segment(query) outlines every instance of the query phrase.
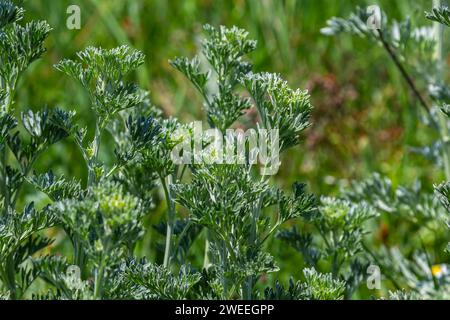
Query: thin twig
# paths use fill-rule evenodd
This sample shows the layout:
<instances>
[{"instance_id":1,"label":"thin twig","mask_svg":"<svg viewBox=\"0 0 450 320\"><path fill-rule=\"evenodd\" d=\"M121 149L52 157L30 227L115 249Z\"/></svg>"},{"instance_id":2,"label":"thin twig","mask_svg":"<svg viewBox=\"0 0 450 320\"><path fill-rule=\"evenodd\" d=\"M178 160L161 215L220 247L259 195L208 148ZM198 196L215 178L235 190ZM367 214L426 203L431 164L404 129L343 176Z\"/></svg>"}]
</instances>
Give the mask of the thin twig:
<instances>
[{"instance_id":1,"label":"thin twig","mask_svg":"<svg viewBox=\"0 0 450 320\"><path fill-rule=\"evenodd\" d=\"M399 70L403 77L414 94L419 101L421 106L423 107L429 116L432 122L434 123L434 120L431 114L429 105L425 100L417 88L413 80L408 73L402 64L394 51L389 44L385 39L383 33L380 29L377 29L378 34L379 38L385 49L388 53L394 63Z\"/></svg>"}]
</instances>

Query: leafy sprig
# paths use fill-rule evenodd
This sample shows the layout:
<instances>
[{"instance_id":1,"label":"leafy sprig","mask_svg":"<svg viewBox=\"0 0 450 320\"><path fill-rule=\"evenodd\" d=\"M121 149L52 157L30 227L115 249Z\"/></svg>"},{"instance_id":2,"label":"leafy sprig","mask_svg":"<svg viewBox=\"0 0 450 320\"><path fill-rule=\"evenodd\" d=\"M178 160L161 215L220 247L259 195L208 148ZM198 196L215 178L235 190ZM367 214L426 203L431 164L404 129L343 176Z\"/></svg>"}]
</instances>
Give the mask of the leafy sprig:
<instances>
[{"instance_id":1,"label":"leafy sprig","mask_svg":"<svg viewBox=\"0 0 450 320\"><path fill-rule=\"evenodd\" d=\"M449 27L450 27L450 11L448 7L446 6L439 6L441 7L437 7L433 8L431 12L426 12L426 17L431 20L434 21L438 22Z\"/></svg>"}]
</instances>

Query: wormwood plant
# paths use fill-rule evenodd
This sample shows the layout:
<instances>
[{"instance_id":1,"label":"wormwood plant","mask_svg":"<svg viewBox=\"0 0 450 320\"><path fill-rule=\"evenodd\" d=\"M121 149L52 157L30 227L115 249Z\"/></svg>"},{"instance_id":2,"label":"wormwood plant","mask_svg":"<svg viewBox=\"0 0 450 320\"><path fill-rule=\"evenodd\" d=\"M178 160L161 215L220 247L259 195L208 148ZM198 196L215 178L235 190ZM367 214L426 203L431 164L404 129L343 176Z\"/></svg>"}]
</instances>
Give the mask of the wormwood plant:
<instances>
[{"instance_id":1,"label":"wormwood plant","mask_svg":"<svg viewBox=\"0 0 450 320\"><path fill-rule=\"evenodd\" d=\"M190 124L183 124L174 118L166 118L150 103L148 94L127 76L144 63L145 55L126 46L110 49L90 47L76 54L75 59L65 59L55 65L56 69L74 80L86 91L95 124L93 129L74 124L75 112L55 108L38 111L14 110L18 78L29 65L45 52L43 44L51 29L46 22L19 23L25 12L8 0L0 0L0 98L1 104L0 131L1 189L0 240L0 297L14 299L174 299L197 298L338 299L343 297L346 285L338 270L350 251L337 245L338 229L351 220L351 230L359 230L359 224L371 215L334 199L323 199L323 210L319 210L314 196L308 194L304 183L295 183L290 194L270 184L267 168L251 166L258 150L249 150L243 164L222 164L203 160L220 150L208 147L195 164L176 164L171 157L173 149L188 138L175 133L184 128L189 136L194 134ZM311 108L307 91L293 90L278 74L252 73L252 65L244 57L257 48L244 29L206 26L201 56L174 59L169 63L186 76L203 98L207 124L224 131L234 125L248 109L255 108L260 116L255 130L279 129L280 151L298 146L304 129L308 127ZM322 274L311 268L304 270L304 281L292 282L286 290L281 283L262 292L256 286L261 275L279 270L274 258L267 250L266 243L287 220L300 218L317 222L325 240L334 242L324 250L333 257L333 274ZM50 169L46 172L35 172L32 165L50 146L66 138L76 145L85 162L87 176L80 180L54 174ZM145 232L144 217L152 215L160 190L164 196L167 213L163 222L154 227L165 236L163 260L151 262L137 254L136 248ZM53 239L46 238L44 230L52 227L62 231L71 244L70 252L51 252ZM36 208L32 202L21 206L22 188L25 183L47 196L47 203ZM187 257L193 243L206 238L203 265L191 265ZM114 164L102 163L103 141L112 136L116 147ZM357 251L359 232L355 231L348 240ZM211 146L211 141L203 140L204 147ZM42 254L45 247L50 254Z\"/></svg>"},{"instance_id":2,"label":"wormwood plant","mask_svg":"<svg viewBox=\"0 0 450 320\"><path fill-rule=\"evenodd\" d=\"M447 6L439 6L439 1L435 1L435 7L429 12L425 13L426 17L434 22L434 26L428 26L413 28L409 19L401 22L389 22L385 13L381 15L380 28L374 29L367 24L370 13L360 8L347 19L335 18L329 20L322 32L327 35L346 33L358 35L380 45L386 52L404 79L424 113L418 113L419 119L436 133L437 138L432 145L414 149L433 161L437 167L443 168L447 179L450 180L448 107L450 99L450 88L444 83L443 38L443 28L449 27L450 12ZM446 224L448 217L448 201L449 191L448 182L435 186L435 194L430 194L418 183L411 187L393 186L390 180L375 173L371 178L361 182L354 182L349 190L343 190L343 195L349 202L366 204L381 214L389 214L410 222L418 228L421 251L409 253L412 257L408 260L407 253L395 247L389 249L384 246L375 252L374 248L365 246L365 249L382 269L386 279L397 291L391 292L390 297L394 299L431 299L441 298L448 299L449 295L448 279L449 275L444 264L433 264L433 257L426 250L421 239L423 234L433 236L435 244L448 240L448 230ZM429 89L425 95L416 83L416 79L422 79Z\"/></svg>"},{"instance_id":3,"label":"wormwood plant","mask_svg":"<svg viewBox=\"0 0 450 320\"><path fill-rule=\"evenodd\" d=\"M288 193L272 183L267 162L255 167L254 161L261 151L244 140L247 151L243 159L232 158L230 163L219 163L217 156L222 150L206 137L200 137L201 154L192 154L194 162L179 164L171 155L182 144L197 144L195 128L172 117L166 117L150 102L149 94L132 81L130 75L145 62L144 54L127 46L110 49L90 47L56 64L55 68L85 90L94 122L93 128L76 125L76 112L57 109L17 110L15 98L19 79L28 66L45 53L44 42L51 30L46 22L21 23L25 11L7 0L0 1L0 298L11 299L334 299L350 298L364 279L368 265L374 262L381 267L390 287L412 290L391 292L390 298L444 298L449 296L448 274L441 265L435 265L425 249L411 254L412 260L397 248L375 247L364 240L369 230L365 223L380 215L393 214L433 233L437 241L448 241L445 220L450 209L450 182L436 185L434 195L424 191L419 183L411 187L393 186L389 180L376 174L366 181L356 182L338 198L326 197L317 198L307 192L305 183L296 182ZM246 112L254 108L258 116L252 129L269 142L264 130L277 129L280 153L300 146L302 133L308 127L312 108L308 91L293 88L277 74L254 71L247 55L256 49L256 44L243 29L206 26L200 53L191 59L184 57L172 59L169 63L185 76L202 98L206 124L223 132L243 125ZM424 111L423 122L438 133L436 142L420 151L443 168L450 180L450 155L448 147L448 125L450 90L440 74L443 36L430 39L428 29L412 29L409 21L389 24L385 14L379 30L368 29L366 12L359 9L348 19L333 18L323 32L327 34L350 32L373 40L386 50ZM51 170L36 173L34 165L43 152L65 139L76 146L85 161L86 175L79 180L56 174ZM297 250L304 262L301 279L264 288L260 279L279 270L277 258L270 252L270 242L280 240ZM449 26L449 10L441 5L426 14L435 24L435 35L442 31L438 25ZM139 250L144 234L153 228L164 236L164 243L150 242L151 256L144 257ZM51 227L68 240L71 250L55 250L52 246L54 239L46 237ZM45 203L26 203L26 185L47 196ZM164 202L165 216L156 226L148 226L149 218L156 214L155 207L160 200ZM115 149L112 163L104 163L105 139L113 139ZM428 96L424 96L414 80L419 75L428 82ZM190 259L189 252L202 250L203 264ZM298 222L294 228L286 229L282 225L293 218ZM271 159L277 168L283 159L271 154ZM226 136L228 142L243 139L237 134Z\"/></svg>"},{"instance_id":4,"label":"wormwood plant","mask_svg":"<svg viewBox=\"0 0 450 320\"><path fill-rule=\"evenodd\" d=\"M8 1L1 1L0 6L0 127L0 181L1 185L0 242L0 278L2 285L2 295L14 299L22 298L28 288L37 276L37 272L29 263L28 258L52 242L37 233L56 224L56 217L51 214L48 207L40 208L35 208L33 203L29 203L22 208L17 208L17 203L20 196L21 190L29 175L37 158L53 144L67 137L72 129L72 113L56 109L34 112L30 110L21 112L20 120L23 130L19 130L19 122L14 113L14 99L17 88L18 79L31 63L40 57L44 51L43 43L51 29L47 23L42 21L34 21L24 25L20 24L24 11Z\"/></svg>"}]
</instances>

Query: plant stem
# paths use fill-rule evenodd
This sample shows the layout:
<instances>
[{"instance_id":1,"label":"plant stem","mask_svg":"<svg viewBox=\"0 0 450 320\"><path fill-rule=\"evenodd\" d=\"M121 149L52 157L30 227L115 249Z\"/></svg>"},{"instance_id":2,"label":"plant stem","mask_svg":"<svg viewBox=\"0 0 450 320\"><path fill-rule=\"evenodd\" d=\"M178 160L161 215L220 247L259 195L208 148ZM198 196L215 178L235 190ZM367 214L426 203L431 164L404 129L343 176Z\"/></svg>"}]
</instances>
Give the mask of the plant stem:
<instances>
[{"instance_id":1,"label":"plant stem","mask_svg":"<svg viewBox=\"0 0 450 320\"><path fill-rule=\"evenodd\" d=\"M223 240L222 243L220 252L221 256L222 269L225 270L227 270L228 264L227 253L226 240ZM222 282L224 298L227 299L228 291L228 280L225 274L224 274L222 278Z\"/></svg>"},{"instance_id":2,"label":"plant stem","mask_svg":"<svg viewBox=\"0 0 450 320\"><path fill-rule=\"evenodd\" d=\"M99 150L100 146L101 134L101 130L98 119L97 119L96 123L94 141L93 139L92 146L92 155L90 158L88 165L88 181L87 186L90 187L95 183L96 178L95 167L98 157Z\"/></svg>"},{"instance_id":3,"label":"plant stem","mask_svg":"<svg viewBox=\"0 0 450 320\"><path fill-rule=\"evenodd\" d=\"M1 175L1 189L4 200L3 208L4 210L3 215L6 215L8 211L9 205L9 191L7 185L7 166L6 159L7 154L6 143L5 143L1 146L0 155Z\"/></svg>"},{"instance_id":4,"label":"plant stem","mask_svg":"<svg viewBox=\"0 0 450 320\"><path fill-rule=\"evenodd\" d=\"M332 274L334 277L338 277L339 269L338 256L337 252L335 251L332 257Z\"/></svg>"},{"instance_id":5,"label":"plant stem","mask_svg":"<svg viewBox=\"0 0 450 320\"><path fill-rule=\"evenodd\" d=\"M6 259L6 266L5 264L6 269L5 271L6 275L5 280L7 281L7 285L9 290L10 296L9 298L12 300L16 300L17 298L17 291L16 280L15 276L16 272L14 265L14 260L11 254Z\"/></svg>"},{"instance_id":6,"label":"plant stem","mask_svg":"<svg viewBox=\"0 0 450 320\"><path fill-rule=\"evenodd\" d=\"M380 29L377 29L378 34L381 42L383 46L400 72L403 77L414 94L419 101L421 105L425 110L432 120L433 119L430 113L430 108L425 100L420 93L416 86L414 82L402 64L396 54L385 39L383 33Z\"/></svg>"},{"instance_id":7,"label":"plant stem","mask_svg":"<svg viewBox=\"0 0 450 320\"><path fill-rule=\"evenodd\" d=\"M85 256L82 245L81 241L75 236L72 236L71 238L73 247L74 249L74 264L76 265L83 271L84 268Z\"/></svg>"},{"instance_id":8,"label":"plant stem","mask_svg":"<svg viewBox=\"0 0 450 320\"><path fill-rule=\"evenodd\" d=\"M252 213L252 217L250 233L249 242L249 246L251 247L255 247L257 243L257 222L259 218L261 210L263 195L260 195L258 202L254 209ZM243 285L243 298L246 300L252 300L252 296L254 277L249 275Z\"/></svg>"},{"instance_id":9,"label":"plant stem","mask_svg":"<svg viewBox=\"0 0 450 320\"><path fill-rule=\"evenodd\" d=\"M176 243L175 244L174 248L172 248L172 253L170 259L176 258L175 257L177 252L179 247L180 247L181 242L186 234L189 230L192 224L191 220L190 222L189 220L187 224L184 228L177 238L178 238Z\"/></svg>"},{"instance_id":10,"label":"plant stem","mask_svg":"<svg viewBox=\"0 0 450 320\"><path fill-rule=\"evenodd\" d=\"M103 259L102 260L100 266L95 276L94 293L94 299L101 299L102 297L103 285L102 285L104 274L105 265Z\"/></svg>"},{"instance_id":11,"label":"plant stem","mask_svg":"<svg viewBox=\"0 0 450 320\"><path fill-rule=\"evenodd\" d=\"M1 169L0 167L2 177L1 178L1 186L2 192L4 199L4 214L8 214L7 213L11 205L10 202L10 193L7 184L7 147L6 142L1 147L0 153ZM12 86L7 85L7 96L5 104L5 111L8 115L11 111L14 99L15 93L16 92L15 88L17 76L14 81Z\"/></svg>"},{"instance_id":12,"label":"plant stem","mask_svg":"<svg viewBox=\"0 0 450 320\"><path fill-rule=\"evenodd\" d=\"M206 234L205 245L204 257L203 264L203 269L207 269L210 263L209 256L209 248L210 244L209 240L210 234L208 230L207 230Z\"/></svg>"},{"instance_id":13,"label":"plant stem","mask_svg":"<svg viewBox=\"0 0 450 320\"><path fill-rule=\"evenodd\" d=\"M13 104L16 91L16 85L18 77L18 76L13 80L11 85L7 85L7 96L5 106L5 111L8 115L9 114L12 112L12 106Z\"/></svg>"},{"instance_id":14,"label":"plant stem","mask_svg":"<svg viewBox=\"0 0 450 320\"><path fill-rule=\"evenodd\" d=\"M10 204L11 208L15 208L19 196L22 188L26 179L26 178L30 172L34 164L41 153L40 151L37 151L33 156L29 163L28 164L23 170L22 174L23 176L21 180L16 188L16 190L11 193L10 196Z\"/></svg>"},{"instance_id":15,"label":"plant stem","mask_svg":"<svg viewBox=\"0 0 450 320\"><path fill-rule=\"evenodd\" d=\"M166 199L167 205L167 219L166 238L164 258L163 266L168 267L170 262L172 245L171 241L172 239L174 225L175 215L175 204L171 196L169 188L172 183L172 176L168 175L166 179L160 176L160 178L164 191ZM167 183L166 181L167 178Z\"/></svg>"}]
</instances>

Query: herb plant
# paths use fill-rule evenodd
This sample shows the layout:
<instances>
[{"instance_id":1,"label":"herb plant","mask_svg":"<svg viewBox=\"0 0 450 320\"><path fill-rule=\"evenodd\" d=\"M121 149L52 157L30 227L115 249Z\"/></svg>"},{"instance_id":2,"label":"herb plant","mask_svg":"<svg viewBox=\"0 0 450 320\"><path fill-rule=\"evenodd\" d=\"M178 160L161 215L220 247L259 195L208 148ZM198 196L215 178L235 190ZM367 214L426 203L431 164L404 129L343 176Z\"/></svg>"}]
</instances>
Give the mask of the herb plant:
<instances>
[{"instance_id":1,"label":"herb plant","mask_svg":"<svg viewBox=\"0 0 450 320\"><path fill-rule=\"evenodd\" d=\"M401 249L375 245L368 240L374 223L387 214L433 232L437 241L447 241L445 220L450 208L450 182L436 185L433 195L418 184L411 187L397 186L377 173L365 181L354 182L338 196L316 196L308 192L306 182L295 182L288 192L279 187L267 162L255 166L255 160L264 153L239 134L227 134L237 128L251 129L268 145L275 136L277 153L268 155L277 172L288 150L301 150L303 133L310 126L312 107L308 90L294 89L279 74L255 71L250 59L258 44L245 30L235 27L205 25L200 52L192 58L178 57L169 61L170 65L184 76L203 103L205 125L226 134L226 142L242 142L246 149L243 156L227 158L231 162L221 163L217 154L228 151L228 145L217 146L205 136L198 136L195 125L166 115L150 101L150 94L133 81L133 73L147 62L144 54L128 45L110 49L89 47L54 65L56 74L70 78L70 86L80 86L86 94L93 126L81 126L74 111L33 106L33 110L18 110L16 99L19 78L45 51L44 43L52 29L45 21L22 23L24 10L8 0L0 0L0 299L347 299L355 297L366 280L368 266L375 263L382 268L385 287L393 289L388 298L448 298L448 274L437 268L425 247L409 257ZM442 63L442 34L434 39L412 28L409 22L388 24L385 14L380 29L368 29L366 11L360 9L348 19L332 18L322 32L329 35L347 32L370 39L385 49L423 110L419 116L437 135L434 144L418 150L443 168L450 180L449 117L450 91L440 71ZM51 167L39 173L35 165L40 156L56 143L72 143L84 160L85 176L76 178L54 173ZM287 283L276 276L283 264L273 250L273 243L288 244L302 259L298 272ZM435 23L435 32L449 26L449 8L438 6L425 15ZM429 93L425 96L414 81L419 75L428 82ZM37 204L28 201L30 194L46 197ZM181 163L172 155L182 149L182 158L192 160ZM405 55L411 55L411 65L404 67ZM256 120L250 122L247 115L253 112ZM158 233L149 243L145 236ZM53 246L57 239L66 246ZM271 130L277 133L270 138L266 133ZM189 154L191 147L202 152ZM165 209L161 218L158 206ZM408 73L414 67L415 76Z\"/></svg>"},{"instance_id":2,"label":"herb plant","mask_svg":"<svg viewBox=\"0 0 450 320\"><path fill-rule=\"evenodd\" d=\"M199 163L182 165L172 162L171 151L184 139L174 134L182 127L192 134L192 128L174 118L166 118L150 103L148 93L129 80L127 75L143 64L145 59L143 53L126 46L110 49L90 47L76 54L76 59L64 59L54 67L76 81L86 90L95 124L93 132L74 123L75 112L56 109L22 112L22 129L18 127L13 108L17 79L22 71L45 51L43 43L51 28L44 22L32 22L23 27L19 24L24 11L9 1L0 1L1 22L1 54L3 63L1 76L2 108L2 211L0 232L1 254L1 285L3 297L14 299L33 297L39 299L96 299L127 298L132 299L241 298L251 299L264 297L255 284L262 275L279 270L274 257L267 251L265 244L287 220L301 217L309 219L316 214L317 208L315 197L307 193L304 183L295 183L290 195L269 183L267 175L258 175L259 171L248 160L242 164ZM281 151L298 146L303 130L308 127L311 105L307 91L294 90L277 74L253 73L251 64L244 57L256 48L256 42L248 38L248 33L240 28L213 27L206 24L202 52L210 69L200 63L200 57L174 59L169 63L186 76L203 98L208 124L223 131L233 126L246 110L255 107L261 119L255 130L279 128ZM37 157L51 145L65 138L72 140L85 160L87 176L80 181L56 175L50 170L43 173L33 172L33 164ZM143 219L151 214L159 190L163 190L167 214L163 222L155 227L165 235L164 253L161 265L136 255L136 247L145 232ZM305 282L298 282L289 289L290 298L341 298L345 283L309 268L305 273ZM41 253L53 241L44 237L41 231L52 227L62 229L70 242L73 253L65 256ZM48 197L48 204L38 209L31 203L19 209L20 188L25 182ZM187 253L194 240L206 234L203 265L193 267L187 259ZM113 137L116 147L114 164L106 164L101 160L102 146L107 134ZM275 289L266 289L264 296L269 299L286 296L280 286ZM28 289L37 278L40 282L40 290ZM254 156L254 149L247 156Z\"/></svg>"}]
</instances>

